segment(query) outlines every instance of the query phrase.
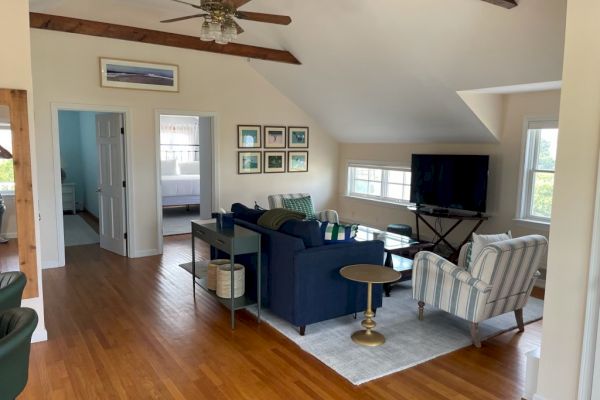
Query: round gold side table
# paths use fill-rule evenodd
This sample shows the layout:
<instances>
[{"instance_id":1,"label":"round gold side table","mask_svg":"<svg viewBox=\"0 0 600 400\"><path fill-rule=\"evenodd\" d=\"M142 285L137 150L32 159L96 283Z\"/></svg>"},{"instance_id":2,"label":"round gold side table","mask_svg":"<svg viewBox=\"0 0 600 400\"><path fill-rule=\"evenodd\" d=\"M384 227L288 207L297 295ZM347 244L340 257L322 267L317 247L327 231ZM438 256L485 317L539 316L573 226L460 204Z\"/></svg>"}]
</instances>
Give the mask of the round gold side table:
<instances>
[{"instance_id":1,"label":"round gold side table","mask_svg":"<svg viewBox=\"0 0 600 400\"><path fill-rule=\"evenodd\" d=\"M340 269L340 274L345 278L356 282L367 283L368 287L367 300L367 309L365 312L365 319L360 323L365 329L353 333L351 338L354 342L361 345L375 347L385 343L385 337L380 333L373 330L377 324L373 321L374 313L372 310L372 285L394 282L400 279L402 275L391 268L378 265L358 264L346 266Z\"/></svg>"}]
</instances>

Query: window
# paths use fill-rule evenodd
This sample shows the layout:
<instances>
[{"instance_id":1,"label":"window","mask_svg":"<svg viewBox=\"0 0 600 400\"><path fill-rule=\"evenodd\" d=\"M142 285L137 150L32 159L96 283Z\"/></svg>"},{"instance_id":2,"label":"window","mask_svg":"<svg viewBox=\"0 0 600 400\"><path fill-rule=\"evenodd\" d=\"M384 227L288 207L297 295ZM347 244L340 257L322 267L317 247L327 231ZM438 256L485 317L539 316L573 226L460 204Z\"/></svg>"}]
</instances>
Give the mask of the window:
<instances>
[{"instance_id":1,"label":"window","mask_svg":"<svg viewBox=\"0 0 600 400\"><path fill-rule=\"evenodd\" d=\"M551 214L558 135L558 122L554 120L540 121L528 121L527 127L524 156L519 218L540 222L549 223L551 219Z\"/></svg>"},{"instance_id":2,"label":"window","mask_svg":"<svg viewBox=\"0 0 600 400\"><path fill-rule=\"evenodd\" d=\"M14 194L15 185L14 180L13 160L0 158L0 193L5 194ZM12 153L12 134L10 129L2 125L0 128L0 145L9 152Z\"/></svg>"},{"instance_id":3,"label":"window","mask_svg":"<svg viewBox=\"0 0 600 400\"><path fill-rule=\"evenodd\" d=\"M407 204L410 200L410 196L411 174L410 169L384 166L374 166L355 164L350 164L348 168L348 195L355 197L365 198L387 202L400 203Z\"/></svg>"}]
</instances>

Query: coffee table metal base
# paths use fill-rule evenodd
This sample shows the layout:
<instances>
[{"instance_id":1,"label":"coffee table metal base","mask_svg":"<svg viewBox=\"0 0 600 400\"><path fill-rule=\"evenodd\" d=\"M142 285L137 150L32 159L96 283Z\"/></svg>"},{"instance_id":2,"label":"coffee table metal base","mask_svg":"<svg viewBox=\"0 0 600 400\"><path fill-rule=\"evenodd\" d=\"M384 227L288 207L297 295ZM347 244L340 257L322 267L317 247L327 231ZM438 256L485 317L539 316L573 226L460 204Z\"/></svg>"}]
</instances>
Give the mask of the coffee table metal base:
<instances>
[{"instance_id":1,"label":"coffee table metal base","mask_svg":"<svg viewBox=\"0 0 600 400\"><path fill-rule=\"evenodd\" d=\"M385 343L385 339L384 335L376 331L370 330L361 330L352 334L351 339L356 343L365 346L374 347L379 346Z\"/></svg>"}]
</instances>

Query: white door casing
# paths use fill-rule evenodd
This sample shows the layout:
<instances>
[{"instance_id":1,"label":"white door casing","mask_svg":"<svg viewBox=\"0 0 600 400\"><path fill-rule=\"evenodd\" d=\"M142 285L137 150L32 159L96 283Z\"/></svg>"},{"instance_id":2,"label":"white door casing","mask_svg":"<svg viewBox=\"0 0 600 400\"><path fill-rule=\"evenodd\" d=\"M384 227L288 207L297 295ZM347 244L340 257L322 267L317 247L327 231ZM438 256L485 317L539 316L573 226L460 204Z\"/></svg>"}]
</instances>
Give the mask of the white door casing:
<instances>
[{"instance_id":1,"label":"white door casing","mask_svg":"<svg viewBox=\"0 0 600 400\"><path fill-rule=\"evenodd\" d=\"M123 139L122 134L124 130L123 115L118 113L106 113L96 115L96 138L98 150L98 186L100 222L99 226L100 240L100 247L123 256L127 256L125 205L125 178L123 150Z\"/></svg>"}]
</instances>

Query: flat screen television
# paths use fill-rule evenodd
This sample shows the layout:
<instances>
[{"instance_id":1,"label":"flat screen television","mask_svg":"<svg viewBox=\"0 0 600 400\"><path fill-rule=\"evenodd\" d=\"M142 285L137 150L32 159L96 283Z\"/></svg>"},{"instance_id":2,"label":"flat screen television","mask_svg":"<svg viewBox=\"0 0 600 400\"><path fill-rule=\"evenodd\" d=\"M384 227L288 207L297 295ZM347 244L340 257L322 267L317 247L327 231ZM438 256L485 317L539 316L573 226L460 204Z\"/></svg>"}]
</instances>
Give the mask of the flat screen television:
<instances>
[{"instance_id":1,"label":"flat screen television","mask_svg":"<svg viewBox=\"0 0 600 400\"><path fill-rule=\"evenodd\" d=\"M411 193L410 201L418 206L433 206L438 208L463 210L481 213L486 212L486 203L489 165L489 155L447 155L413 154L412 159L412 170Z\"/></svg>"}]
</instances>

